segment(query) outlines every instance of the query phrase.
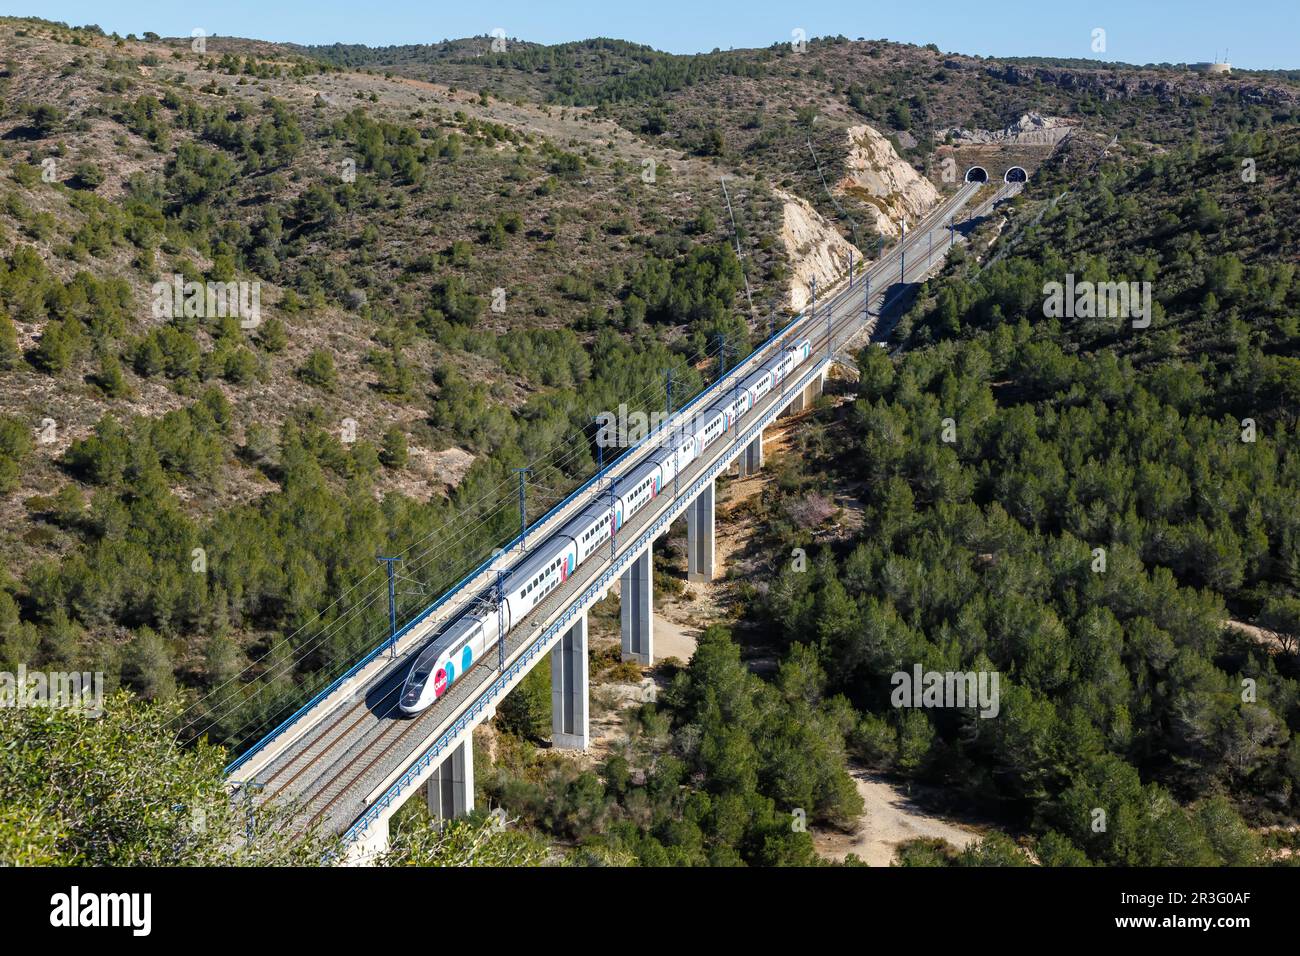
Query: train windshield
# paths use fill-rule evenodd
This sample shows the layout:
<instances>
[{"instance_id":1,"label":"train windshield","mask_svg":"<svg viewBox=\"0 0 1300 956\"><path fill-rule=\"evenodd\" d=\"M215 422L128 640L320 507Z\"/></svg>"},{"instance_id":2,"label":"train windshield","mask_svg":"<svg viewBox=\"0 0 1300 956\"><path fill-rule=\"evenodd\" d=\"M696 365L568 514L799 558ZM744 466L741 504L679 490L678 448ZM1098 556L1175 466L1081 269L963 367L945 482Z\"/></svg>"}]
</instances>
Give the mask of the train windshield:
<instances>
[{"instance_id":1,"label":"train windshield","mask_svg":"<svg viewBox=\"0 0 1300 956\"><path fill-rule=\"evenodd\" d=\"M437 652L435 648L430 648L420 656L412 670L407 683L407 687L418 692L423 686L432 671L437 660Z\"/></svg>"}]
</instances>

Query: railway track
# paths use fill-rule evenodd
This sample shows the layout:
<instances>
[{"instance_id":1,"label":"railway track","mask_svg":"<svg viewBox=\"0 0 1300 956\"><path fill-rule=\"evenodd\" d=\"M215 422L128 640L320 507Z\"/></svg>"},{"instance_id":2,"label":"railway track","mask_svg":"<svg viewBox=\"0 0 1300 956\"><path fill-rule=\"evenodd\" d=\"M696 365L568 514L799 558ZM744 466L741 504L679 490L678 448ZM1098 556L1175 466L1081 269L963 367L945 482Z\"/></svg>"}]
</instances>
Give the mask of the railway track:
<instances>
[{"instance_id":1,"label":"railway track","mask_svg":"<svg viewBox=\"0 0 1300 956\"><path fill-rule=\"evenodd\" d=\"M273 799L286 791L313 765L346 740L348 735L360 725L371 711L367 703L363 700L351 706L340 709L340 713L324 727L321 735L324 746L303 748L292 760L287 761L274 772L260 782L266 799ZM395 709L400 683L385 692L377 710L385 717L390 717ZM299 768L278 788L271 790L272 783L295 766ZM337 735L331 736L334 729L349 718L355 718Z\"/></svg>"},{"instance_id":2,"label":"railway track","mask_svg":"<svg viewBox=\"0 0 1300 956\"><path fill-rule=\"evenodd\" d=\"M262 800L300 797L305 830L341 820L344 827L355 818L347 801L362 797L384 778L385 759L410 750L444 723L449 706L454 715L466 698L481 691L485 671L495 674L496 665L486 656L456 682L447 697L414 718L394 717L407 661L427 643L423 639L392 668L382 673L367 696L345 706L310 731L312 738L290 755L273 759L265 768L271 772L261 780ZM791 330L789 337L809 337L814 358L856 324L869 324L860 307L864 279L870 277L877 317L907 291L905 285L929 270L931 264L924 259L909 264L899 282L891 282L899 253L909 256L977 191L963 187L917 225L901 244L818 307L798 329ZM506 659L510 660L534 633L534 621L545 621L596 579L612 559L584 563L585 575L575 575L506 635ZM641 510L619 534L631 537L662 511ZM426 640L478 598L475 593L441 618L425 635ZM687 485L725 453L694 462L682 478ZM784 392L771 394L765 409L787 400ZM548 533L539 525L538 541ZM821 323L830 312L829 328ZM991 205L996 195L980 206Z\"/></svg>"}]
</instances>

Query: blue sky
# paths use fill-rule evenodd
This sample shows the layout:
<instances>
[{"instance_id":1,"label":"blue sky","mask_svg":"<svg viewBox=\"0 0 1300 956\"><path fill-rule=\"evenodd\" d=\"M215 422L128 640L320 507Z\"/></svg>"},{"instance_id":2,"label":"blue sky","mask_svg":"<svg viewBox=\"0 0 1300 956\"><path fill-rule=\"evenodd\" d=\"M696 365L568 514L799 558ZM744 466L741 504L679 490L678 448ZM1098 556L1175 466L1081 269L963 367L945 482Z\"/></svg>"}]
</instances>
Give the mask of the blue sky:
<instances>
[{"instance_id":1,"label":"blue sky","mask_svg":"<svg viewBox=\"0 0 1300 956\"><path fill-rule=\"evenodd\" d=\"M549 43L600 36L621 38L680 53L765 45L790 39L792 30L802 28L808 37L831 34L937 44L943 50L976 54L1086 57L1133 62L1187 62L1222 58L1225 48L1232 63L1247 68L1300 68L1300 9L1295 0L1188 0L1182 3L1165 0L1037 0L933 0L886 3L863 0L598 0L519 0L515 2L400 2L236 0L179 3L150 0L0 0L0 12L16 15L34 15L75 24L97 23L107 31L188 35L195 26L211 34L307 43L356 42L377 45L423 42L487 33L500 26L512 37ZM1106 31L1106 53L1092 51L1092 31L1099 26Z\"/></svg>"}]
</instances>

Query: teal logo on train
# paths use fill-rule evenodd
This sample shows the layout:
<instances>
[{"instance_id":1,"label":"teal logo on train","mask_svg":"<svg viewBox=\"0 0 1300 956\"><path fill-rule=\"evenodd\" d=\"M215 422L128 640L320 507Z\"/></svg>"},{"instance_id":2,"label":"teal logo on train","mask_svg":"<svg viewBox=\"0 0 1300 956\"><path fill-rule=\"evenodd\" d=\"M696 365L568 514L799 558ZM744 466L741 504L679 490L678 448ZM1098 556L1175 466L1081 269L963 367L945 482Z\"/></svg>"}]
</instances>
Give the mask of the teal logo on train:
<instances>
[{"instance_id":1,"label":"teal logo on train","mask_svg":"<svg viewBox=\"0 0 1300 956\"><path fill-rule=\"evenodd\" d=\"M562 581L567 581L568 576L574 571L574 555L570 553L565 556L561 568Z\"/></svg>"},{"instance_id":2,"label":"teal logo on train","mask_svg":"<svg viewBox=\"0 0 1300 956\"><path fill-rule=\"evenodd\" d=\"M451 685L455 678L456 671L453 663L449 661L445 667L446 673L446 683L448 687Z\"/></svg>"},{"instance_id":3,"label":"teal logo on train","mask_svg":"<svg viewBox=\"0 0 1300 956\"><path fill-rule=\"evenodd\" d=\"M463 650L461 660L461 672L467 672L471 665L473 657L471 648L467 645Z\"/></svg>"}]
</instances>

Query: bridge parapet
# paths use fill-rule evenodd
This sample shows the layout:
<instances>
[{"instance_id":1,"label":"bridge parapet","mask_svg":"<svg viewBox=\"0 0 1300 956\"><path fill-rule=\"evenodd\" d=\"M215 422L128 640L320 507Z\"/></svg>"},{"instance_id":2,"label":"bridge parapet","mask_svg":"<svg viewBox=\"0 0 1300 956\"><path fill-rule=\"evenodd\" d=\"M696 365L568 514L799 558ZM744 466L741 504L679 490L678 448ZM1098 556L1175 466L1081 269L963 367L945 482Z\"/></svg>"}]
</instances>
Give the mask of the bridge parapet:
<instances>
[{"instance_id":1,"label":"bridge parapet","mask_svg":"<svg viewBox=\"0 0 1300 956\"><path fill-rule=\"evenodd\" d=\"M513 689L570 628L576 619L607 593L611 585L642 555L648 560L651 545L745 449L772 422L798 392L823 379L832 361L823 356L794 384L774 396L759 418L750 424L673 502L639 531L631 544L621 548L614 561L601 570L596 578L546 624L533 630L506 665L455 719L433 733L423 751L386 785L381 785L365 800L366 808L342 835L345 845L367 840L370 826L388 821L415 787L425 782L451 749L468 740L473 728Z\"/></svg>"},{"instance_id":2,"label":"bridge parapet","mask_svg":"<svg viewBox=\"0 0 1300 956\"><path fill-rule=\"evenodd\" d=\"M344 775L320 775L330 788L316 787L326 801L316 815L334 832L344 831L349 844L377 842L386 831L388 817L422 784L426 784L457 748L468 744L473 727L492 714L499 702L543 656L562 644L586 610L638 561L648 562L652 542L666 531L670 523L692 506L737 457L748 458L761 441L763 429L792 403L802 405L827 374L835 348L875 321L867 308L860 315L842 292L818 298L817 322L804 321L815 348L812 368L794 375L758 403L748 424L728 429L726 442L718 442L689 471L692 476L679 490L674 478L672 495L660 495L659 505L634 516L615 543L632 542L612 555L611 563L588 566L533 619L524 621L502 644L501 667L484 665L472 679L460 682L459 692L391 738L401 741L401 750L388 746L366 766L374 772L338 786ZM681 415L693 415L696 405L730 386L729 376L748 374L753 362L763 360L764 350L782 341L799 319L794 320L720 380L682 409ZM916 231L922 240L979 189L969 183L924 220L930 225ZM878 282L890 266L882 262L869 273L877 291L891 300L892 282ZM547 522L569 520L552 512L529 532L542 537L555 530ZM304 759L311 765L315 751L307 745L289 752L288 761ZM640 457L629 453L601 474L613 474L619 463L636 468ZM391 722L384 722L374 741L387 743ZM817 345L822 318L826 320L825 354ZM865 301L871 291L871 282L859 283ZM637 444L655 440L653 434Z\"/></svg>"}]
</instances>

